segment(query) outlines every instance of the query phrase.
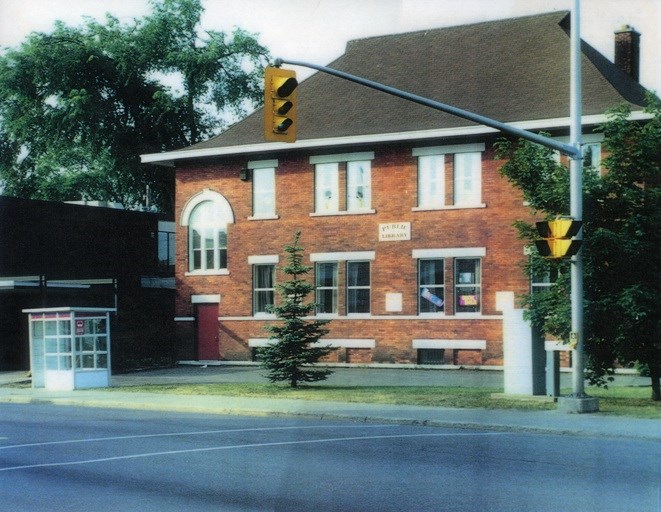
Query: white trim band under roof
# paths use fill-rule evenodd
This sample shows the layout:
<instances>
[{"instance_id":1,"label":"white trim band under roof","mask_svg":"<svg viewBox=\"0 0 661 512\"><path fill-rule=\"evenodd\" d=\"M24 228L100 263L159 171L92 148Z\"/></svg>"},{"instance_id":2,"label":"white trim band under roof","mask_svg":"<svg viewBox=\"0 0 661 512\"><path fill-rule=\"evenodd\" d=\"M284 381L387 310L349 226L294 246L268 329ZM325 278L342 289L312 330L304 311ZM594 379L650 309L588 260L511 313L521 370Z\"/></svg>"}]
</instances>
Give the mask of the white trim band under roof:
<instances>
[{"instance_id":1,"label":"white trim band under roof","mask_svg":"<svg viewBox=\"0 0 661 512\"><path fill-rule=\"evenodd\" d=\"M366 144L463 136L472 136L493 133L498 133L498 130L482 125L469 125L469 126L427 130L360 135L354 136L299 140L294 143L275 142L271 143L261 143L198 149L188 149L158 153L145 154L141 155L141 163L151 163L172 166L176 160L238 155L276 151L339 146L350 144ZM514 127L529 130L540 130L554 128L568 128L570 124L570 117L508 123ZM587 126L602 124L609 118L603 114L582 116L582 124ZM629 116L629 120L640 120L651 119L652 115L641 111L635 111Z\"/></svg>"}]
</instances>

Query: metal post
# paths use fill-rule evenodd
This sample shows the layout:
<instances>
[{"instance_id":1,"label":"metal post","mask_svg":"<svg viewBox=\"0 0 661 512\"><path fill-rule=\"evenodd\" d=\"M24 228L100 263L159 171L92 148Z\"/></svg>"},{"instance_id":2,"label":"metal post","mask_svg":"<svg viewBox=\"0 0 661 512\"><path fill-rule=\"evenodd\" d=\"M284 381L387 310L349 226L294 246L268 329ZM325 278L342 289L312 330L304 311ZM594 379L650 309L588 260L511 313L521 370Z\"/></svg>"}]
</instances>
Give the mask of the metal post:
<instances>
[{"instance_id":1,"label":"metal post","mask_svg":"<svg viewBox=\"0 0 661 512\"><path fill-rule=\"evenodd\" d=\"M570 156L570 216L576 220L582 220L583 215L582 164L581 146L582 140L581 128L582 106L581 81L580 0L574 0L573 9L571 14L570 55L570 144L579 151ZM573 392L571 396L559 399L559 409L571 413L584 413L595 412L599 410L598 399L589 397L585 394L584 383L584 300L583 281L584 275L582 254L583 248L571 259L571 337L574 344L573 357ZM578 232L578 238L582 238L582 232Z\"/></svg>"},{"instance_id":2,"label":"metal post","mask_svg":"<svg viewBox=\"0 0 661 512\"><path fill-rule=\"evenodd\" d=\"M580 398L584 396L584 368L583 303L583 266L581 249L578 254L572 257L571 272L571 330L575 339L573 362L573 397ZM582 141L581 124L582 111L580 29L580 0L574 0L573 10L571 14L571 28L570 43L571 47L570 82L570 144L580 150ZM582 157L580 153L570 157L570 216L576 220L582 220L583 213L582 196ZM578 235L582 239L582 232Z\"/></svg>"}]
</instances>

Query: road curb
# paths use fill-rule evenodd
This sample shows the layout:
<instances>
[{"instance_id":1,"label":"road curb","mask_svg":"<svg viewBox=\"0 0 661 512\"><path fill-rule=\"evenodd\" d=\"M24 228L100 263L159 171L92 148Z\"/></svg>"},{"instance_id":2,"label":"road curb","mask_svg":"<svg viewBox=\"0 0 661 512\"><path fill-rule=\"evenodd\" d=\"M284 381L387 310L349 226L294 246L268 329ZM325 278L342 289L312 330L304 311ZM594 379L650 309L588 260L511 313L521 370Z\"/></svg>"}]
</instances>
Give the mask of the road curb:
<instances>
[{"instance_id":1,"label":"road curb","mask_svg":"<svg viewBox=\"0 0 661 512\"><path fill-rule=\"evenodd\" d=\"M291 410L286 408L245 407L232 406L181 404L137 401L131 402L109 399L16 395L0 396L0 403L31 404L48 404L62 406L73 406L103 408L202 414L268 417L301 417L332 421L337 420L367 423L380 423L462 429L480 430L580 437L623 438L660 442L659 436L631 432L627 433L602 431L591 429L539 426L527 424L510 424L487 420L483 422L448 420L433 418L387 415L370 413L364 414L306 410Z\"/></svg>"}]
</instances>

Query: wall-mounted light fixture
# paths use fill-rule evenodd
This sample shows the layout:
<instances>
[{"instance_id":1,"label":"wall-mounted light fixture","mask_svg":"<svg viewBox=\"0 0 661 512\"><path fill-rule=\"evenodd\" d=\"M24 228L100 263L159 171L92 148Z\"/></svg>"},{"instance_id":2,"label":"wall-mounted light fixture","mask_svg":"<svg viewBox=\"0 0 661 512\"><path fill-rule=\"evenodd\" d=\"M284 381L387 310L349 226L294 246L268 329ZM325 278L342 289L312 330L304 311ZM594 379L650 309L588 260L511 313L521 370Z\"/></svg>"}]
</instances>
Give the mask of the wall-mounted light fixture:
<instances>
[{"instance_id":1,"label":"wall-mounted light fixture","mask_svg":"<svg viewBox=\"0 0 661 512\"><path fill-rule=\"evenodd\" d=\"M249 181L251 178L251 169L245 168L240 170L240 179L243 181Z\"/></svg>"}]
</instances>

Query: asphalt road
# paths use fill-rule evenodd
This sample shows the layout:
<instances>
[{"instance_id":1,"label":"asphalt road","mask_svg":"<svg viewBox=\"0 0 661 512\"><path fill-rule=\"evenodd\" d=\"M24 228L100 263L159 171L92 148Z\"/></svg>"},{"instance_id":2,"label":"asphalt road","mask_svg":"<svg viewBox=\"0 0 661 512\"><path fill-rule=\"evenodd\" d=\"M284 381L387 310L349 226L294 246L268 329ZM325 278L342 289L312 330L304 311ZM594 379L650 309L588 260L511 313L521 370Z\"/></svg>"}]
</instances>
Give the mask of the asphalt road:
<instances>
[{"instance_id":1,"label":"asphalt road","mask_svg":"<svg viewBox=\"0 0 661 512\"><path fill-rule=\"evenodd\" d=\"M4 510L19 511L222 511L342 511L554 511L659 511L660 443L641 440L539 435L526 433L459 430L408 425L386 425L293 418L239 417L66 407L41 404L0 404L0 494Z\"/></svg>"}]
</instances>

